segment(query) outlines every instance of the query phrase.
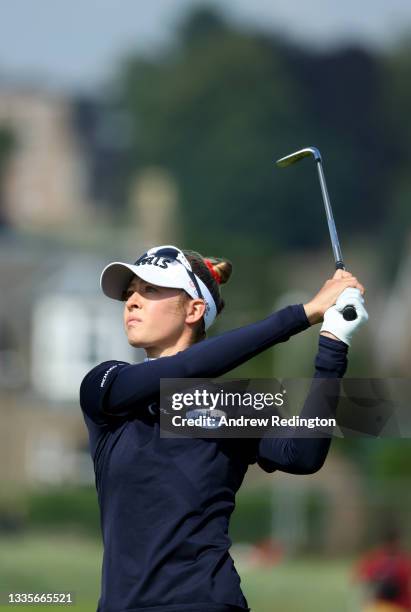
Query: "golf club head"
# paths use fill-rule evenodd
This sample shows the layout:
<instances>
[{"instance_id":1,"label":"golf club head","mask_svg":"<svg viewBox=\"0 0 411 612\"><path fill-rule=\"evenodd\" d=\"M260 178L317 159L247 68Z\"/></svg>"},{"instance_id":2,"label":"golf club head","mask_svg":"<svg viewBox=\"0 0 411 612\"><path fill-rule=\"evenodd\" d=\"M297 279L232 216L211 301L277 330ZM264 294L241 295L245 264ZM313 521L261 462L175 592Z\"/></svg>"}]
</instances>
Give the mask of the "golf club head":
<instances>
[{"instance_id":1,"label":"golf club head","mask_svg":"<svg viewBox=\"0 0 411 612\"><path fill-rule=\"evenodd\" d=\"M322 161L321 155L319 150L315 147L306 147L306 148L299 150L284 157L279 159L275 162L277 166L282 167L286 167L306 157L310 156L314 157L315 161L320 162Z\"/></svg>"}]
</instances>

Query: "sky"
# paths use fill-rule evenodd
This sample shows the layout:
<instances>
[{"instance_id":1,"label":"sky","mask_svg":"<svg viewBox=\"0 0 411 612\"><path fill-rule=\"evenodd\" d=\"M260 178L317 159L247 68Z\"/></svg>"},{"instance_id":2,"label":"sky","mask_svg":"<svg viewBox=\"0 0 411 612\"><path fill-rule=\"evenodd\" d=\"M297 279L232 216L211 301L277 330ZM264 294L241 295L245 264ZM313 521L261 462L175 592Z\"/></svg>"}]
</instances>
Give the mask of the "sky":
<instances>
[{"instance_id":1,"label":"sky","mask_svg":"<svg viewBox=\"0 0 411 612\"><path fill-rule=\"evenodd\" d=\"M75 0L34 0L3 0L0 27L0 78L8 80L18 79L23 82L42 83L51 88L65 90L88 91L103 83L115 69L119 59L131 49L149 52L171 41L176 25L188 9L204 4L203 0ZM278 31L304 44L320 47L339 45L349 40L380 48L392 45L402 36L411 32L411 0L304 0L287 1L283 0L213 0L212 5L217 5L235 21L247 27L258 27L265 30Z\"/></svg>"}]
</instances>

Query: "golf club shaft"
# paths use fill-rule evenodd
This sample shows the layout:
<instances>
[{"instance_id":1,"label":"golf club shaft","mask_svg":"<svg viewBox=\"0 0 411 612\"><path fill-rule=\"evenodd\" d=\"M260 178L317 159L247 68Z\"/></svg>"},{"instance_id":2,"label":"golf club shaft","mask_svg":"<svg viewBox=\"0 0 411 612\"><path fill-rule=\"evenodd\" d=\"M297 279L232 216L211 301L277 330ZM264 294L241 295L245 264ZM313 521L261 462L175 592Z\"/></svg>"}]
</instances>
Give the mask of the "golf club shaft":
<instances>
[{"instance_id":1,"label":"golf club shaft","mask_svg":"<svg viewBox=\"0 0 411 612\"><path fill-rule=\"evenodd\" d=\"M343 259L333 215L329 197L322 165L321 158L316 160L321 189L323 197L329 231L335 260L335 268L345 270ZM354 320L358 317L355 308L351 305L347 305L343 310L342 314L344 319L349 320Z\"/></svg>"},{"instance_id":2,"label":"golf club shaft","mask_svg":"<svg viewBox=\"0 0 411 612\"><path fill-rule=\"evenodd\" d=\"M322 165L322 157L319 150L315 147L307 147L277 160L277 165L281 167L286 167L308 156L312 156L316 162L317 166L321 189L332 246L335 262L335 268L345 270L343 259L331 206ZM342 314L345 320L354 320L358 317L354 305L348 305L344 307Z\"/></svg>"},{"instance_id":3,"label":"golf club shaft","mask_svg":"<svg viewBox=\"0 0 411 612\"><path fill-rule=\"evenodd\" d=\"M336 269L341 269L345 270L343 259L332 211L329 197L322 165L321 160L317 160L317 167L320 183L326 214L329 231L335 260Z\"/></svg>"}]
</instances>

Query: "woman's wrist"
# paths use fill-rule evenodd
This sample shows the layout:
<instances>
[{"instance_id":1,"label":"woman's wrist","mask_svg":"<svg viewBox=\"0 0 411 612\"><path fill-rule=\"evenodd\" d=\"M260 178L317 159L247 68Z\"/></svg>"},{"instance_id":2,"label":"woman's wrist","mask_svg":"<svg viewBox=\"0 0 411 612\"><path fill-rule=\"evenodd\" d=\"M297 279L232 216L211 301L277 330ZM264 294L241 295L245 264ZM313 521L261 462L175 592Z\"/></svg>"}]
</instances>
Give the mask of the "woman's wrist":
<instances>
[{"instance_id":1,"label":"woman's wrist","mask_svg":"<svg viewBox=\"0 0 411 612\"><path fill-rule=\"evenodd\" d=\"M310 324L310 325L314 325L323 321L323 317L321 313L319 313L317 309L313 303L311 302L306 303L308 304L303 304L303 307L305 311L305 313Z\"/></svg>"},{"instance_id":2,"label":"woman's wrist","mask_svg":"<svg viewBox=\"0 0 411 612\"><path fill-rule=\"evenodd\" d=\"M321 334L320 335L336 340L340 340L341 339L337 337L333 334L327 331L323 331L319 333Z\"/></svg>"}]
</instances>

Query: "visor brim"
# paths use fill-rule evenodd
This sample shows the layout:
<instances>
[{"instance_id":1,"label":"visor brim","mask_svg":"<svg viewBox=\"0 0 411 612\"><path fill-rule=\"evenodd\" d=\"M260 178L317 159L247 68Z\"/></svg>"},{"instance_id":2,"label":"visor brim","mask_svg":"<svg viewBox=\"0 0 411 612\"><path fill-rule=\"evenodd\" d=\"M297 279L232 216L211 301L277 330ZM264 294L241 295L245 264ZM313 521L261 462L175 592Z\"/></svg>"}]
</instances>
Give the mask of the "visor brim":
<instances>
[{"instance_id":1,"label":"visor brim","mask_svg":"<svg viewBox=\"0 0 411 612\"><path fill-rule=\"evenodd\" d=\"M124 293L133 277L136 276L155 285L163 287L184 289L191 295L188 285L185 271L177 264L176 270L173 276L163 269L144 266L137 266L122 262L112 262L106 266L102 272L100 279L100 285L103 292L107 297L122 301Z\"/></svg>"}]
</instances>

